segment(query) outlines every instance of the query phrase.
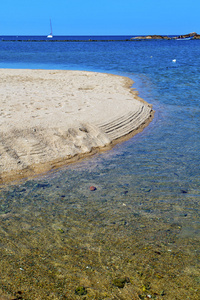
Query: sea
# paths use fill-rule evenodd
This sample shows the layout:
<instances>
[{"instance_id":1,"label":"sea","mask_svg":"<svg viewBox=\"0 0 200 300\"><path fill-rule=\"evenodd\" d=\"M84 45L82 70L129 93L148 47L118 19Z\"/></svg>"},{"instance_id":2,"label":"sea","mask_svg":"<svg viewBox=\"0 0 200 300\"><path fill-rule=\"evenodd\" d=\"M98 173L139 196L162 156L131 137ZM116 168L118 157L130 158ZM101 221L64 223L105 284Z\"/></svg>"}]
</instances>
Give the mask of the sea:
<instances>
[{"instance_id":1,"label":"sea","mask_svg":"<svg viewBox=\"0 0 200 300\"><path fill-rule=\"evenodd\" d=\"M56 36L51 39L39 36L0 36L0 68L76 70L83 70L113 74L131 78L134 82L133 87L139 92L139 96L152 105L155 112L153 121L141 133L103 153L98 153L91 157L40 176L0 187L0 251L1 261L0 292L7 294L23 293L25 299L51 299L79 299L81 294L87 299L199 299L200 273L199 271L200 206L200 40L131 40L131 36ZM124 286L119 288L113 280L119 278ZM91 191L89 186L95 186L97 190Z\"/></svg>"}]
</instances>

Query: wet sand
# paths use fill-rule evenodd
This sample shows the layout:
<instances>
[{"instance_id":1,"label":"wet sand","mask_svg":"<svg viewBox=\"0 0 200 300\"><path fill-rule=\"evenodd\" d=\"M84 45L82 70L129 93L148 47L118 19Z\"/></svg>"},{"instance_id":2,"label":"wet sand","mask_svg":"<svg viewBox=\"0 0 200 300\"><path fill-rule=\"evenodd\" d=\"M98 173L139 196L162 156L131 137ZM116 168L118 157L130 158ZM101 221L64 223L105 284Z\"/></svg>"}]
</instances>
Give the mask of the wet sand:
<instances>
[{"instance_id":1,"label":"wet sand","mask_svg":"<svg viewBox=\"0 0 200 300\"><path fill-rule=\"evenodd\" d=\"M152 107L137 96L137 92L130 88L133 82L130 78L100 73L80 71L40 70L8 69L0 69L0 101L1 105L0 116L1 135L0 150L0 183L33 176L59 167L65 164L76 161L95 152L109 149L116 143L137 133L147 126L153 117Z\"/></svg>"}]
</instances>

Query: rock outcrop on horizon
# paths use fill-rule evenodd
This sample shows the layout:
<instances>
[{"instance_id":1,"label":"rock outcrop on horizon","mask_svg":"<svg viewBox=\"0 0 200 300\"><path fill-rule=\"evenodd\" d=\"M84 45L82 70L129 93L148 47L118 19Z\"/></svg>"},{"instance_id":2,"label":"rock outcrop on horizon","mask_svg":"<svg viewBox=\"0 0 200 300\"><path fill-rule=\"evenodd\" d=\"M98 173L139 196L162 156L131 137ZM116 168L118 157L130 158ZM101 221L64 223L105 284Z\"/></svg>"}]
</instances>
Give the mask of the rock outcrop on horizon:
<instances>
[{"instance_id":1,"label":"rock outcrop on horizon","mask_svg":"<svg viewBox=\"0 0 200 300\"><path fill-rule=\"evenodd\" d=\"M131 40L151 40L155 39L166 40L181 39L185 39L189 38L194 39L200 39L200 35L195 32L191 32L193 33L184 34L186 35L181 35L173 37L160 35L155 35L139 36L131 38Z\"/></svg>"},{"instance_id":2,"label":"rock outcrop on horizon","mask_svg":"<svg viewBox=\"0 0 200 300\"><path fill-rule=\"evenodd\" d=\"M200 35L195 32L193 32L188 34L177 36L179 37L175 37L175 39L180 39L189 38L196 39L200 39Z\"/></svg>"},{"instance_id":3,"label":"rock outcrop on horizon","mask_svg":"<svg viewBox=\"0 0 200 300\"><path fill-rule=\"evenodd\" d=\"M167 40L172 39L168 36L154 35L148 35L146 36L139 36L131 38L131 40L144 40L148 39L146 40L155 39L163 39Z\"/></svg>"}]
</instances>

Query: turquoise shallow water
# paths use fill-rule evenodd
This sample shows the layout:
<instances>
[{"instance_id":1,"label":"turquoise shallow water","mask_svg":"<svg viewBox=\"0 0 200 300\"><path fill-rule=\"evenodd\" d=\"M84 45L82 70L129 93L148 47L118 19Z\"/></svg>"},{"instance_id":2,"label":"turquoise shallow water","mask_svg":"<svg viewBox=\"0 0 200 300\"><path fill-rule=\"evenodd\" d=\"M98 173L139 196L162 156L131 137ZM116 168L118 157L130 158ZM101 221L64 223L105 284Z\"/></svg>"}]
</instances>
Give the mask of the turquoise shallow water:
<instances>
[{"instance_id":1,"label":"turquoise shallow water","mask_svg":"<svg viewBox=\"0 0 200 300\"><path fill-rule=\"evenodd\" d=\"M84 228L84 220L95 220L96 224L93 229L98 234L99 228L113 224L132 224L129 228L129 234L135 235L138 231L130 221L133 216L137 216L137 222L141 221L144 228L150 223L159 222L181 229L175 239L169 243L178 249L182 243L185 252L198 251L190 248L194 240L199 242L200 230L199 204L200 196L200 95L200 41L174 41L165 41L74 43L32 43L6 42L0 43L0 68L31 68L87 70L117 74L129 77L135 81L134 87L138 90L140 96L153 105L155 111L155 117L151 124L141 133L127 141L114 147L111 151L100 154L76 164L26 182L1 188L0 193L0 216L7 217L18 216L18 220L9 223L7 230L11 225L18 229L10 229L12 234L20 228L24 230L30 229L39 235L42 230L34 224L35 217L47 216L42 226L47 227L51 225L59 230L68 230L72 224L76 230L71 233L74 240ZM166 239L158 234L156 239L152 231L143 241L142 236L146 236L145 230L140 236L142 244L148 239L152 241L162 242ZM64 221L67 216L73 216L73 221L65 225ZM93 184L97 189L94 193L88 189ZM128 208L126 212L121 213L123 208ZM48 243L53 245L50 237Z\"/></svg>"}]
</instances>

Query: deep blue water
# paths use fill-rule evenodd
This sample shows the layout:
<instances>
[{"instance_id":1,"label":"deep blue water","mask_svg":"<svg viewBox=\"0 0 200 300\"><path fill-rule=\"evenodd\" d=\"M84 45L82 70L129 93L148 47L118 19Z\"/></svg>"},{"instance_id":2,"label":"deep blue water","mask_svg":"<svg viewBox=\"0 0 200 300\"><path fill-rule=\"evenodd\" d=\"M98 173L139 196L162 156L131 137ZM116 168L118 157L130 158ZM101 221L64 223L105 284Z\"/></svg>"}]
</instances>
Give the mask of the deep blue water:
<instances>
[{"instance_id":1,"label":"deep blue water","mask_svg":"<svg viewBox=\"0 0 200 300\"><path fill-rule=\"evenodd\" d=\"M200 40L183 41L169 40L153 40L130 42L126 41L89 43L81 42L72 43L60 42L49 43L43 42L0 42L0 68L19 68L79 70L87 70L117 74L130 77L135 81L134 87L139 91L141 97L153 105L155 111L155 117L153 121L144 131L128 141L117 146L111 151L101 154L75 165L54 173L42 179L37 179L50 183L53 191L58 182L62 185L71 185L70 197L78 198L82 196L81 192L86 185L95 184L107 189L107 200L112 201L113 197L121 197L119 201L124 201L124 196L121 192L125 185L129 192L129 200L138 213L148 213L150 217L155 215L167 220L176 221L184 223L182 236L197 236L199 232L200 168L199 169L200 154ZM22 183L22 186L26 186L26 195L38 193L37 189L30 183ZM98 201L98 194L94 194L94 198ZM11 195L14 188L11 186ZM4 189L0 192L4 195ZM79 189L75 188L78 183Z\"/></svg>"},{"instance_id":2,"label":"deep blue water","mask_svg":"<svg viewBox=\"0 0 200 300\"><path fill-rule=\"evenodd\" d=\"M115 41L131 39L134 36L115 36L117 35L111 36L98 36L82 35L80 36L54 36L51 38L47 38L47 36L0 36L0 40L5 41L51 41L81 41L89 41L93 40L97 41L104 40L104 41L113 40Z\"/></svg>"},{"instance_id":3,"label":"deep blue water","mask_svg":"<svg viewBox=\"0 0 200 300\"><path fill-rule=\"evenodd\" d=\"M98 35L96 36L90 35L72 36L74 35L68 36L54 36L51 38L47 38L47 36L7 36L3 35L1 36L0 37L0 41L46 41L92 41L125 41L129 40L133 37L135 37L137 36L129 35L124 36L126 35L120 36L121 35L102 36ZM173 37L175 36L169 35L169 37Z\"/></svg>"}]
</instances>

